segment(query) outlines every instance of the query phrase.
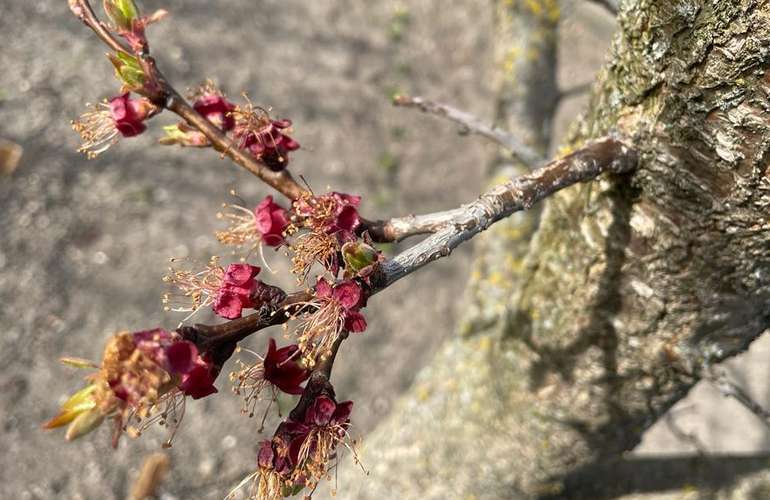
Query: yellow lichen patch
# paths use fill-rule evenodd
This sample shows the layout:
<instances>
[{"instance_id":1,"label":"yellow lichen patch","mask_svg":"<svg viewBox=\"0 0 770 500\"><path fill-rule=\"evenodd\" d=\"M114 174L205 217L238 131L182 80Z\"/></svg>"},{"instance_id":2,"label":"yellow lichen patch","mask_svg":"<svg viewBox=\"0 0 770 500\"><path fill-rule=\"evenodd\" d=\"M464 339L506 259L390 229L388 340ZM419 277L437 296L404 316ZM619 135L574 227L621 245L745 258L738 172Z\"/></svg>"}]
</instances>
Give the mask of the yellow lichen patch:
<instances>
[{"instance_id":1,"label":"yellow lichen patch","mask_svg":"<svg viewBox=\"0 0 770 500\"><path fill-rule=\"evenodd\" d=\"M497 272L492 272L488 278L488 283L494 286L498 286L503 285L505 281L501 273Z\"/></svg>"},{"instance_id":2,"label":"yellow lichen patch","mask_svg":"<svg viewBox=\"0 0 770 500\"><path fill-rule=\"evenodd\" d=\"M486 336L484 336L480 338L478 347L479 351L486 352L490 352L492 348L492 339Z\"/></svg>"},{"instance_id":3,"label":"yellow lichen patch","mask_svg":"<svg viewBox=\"0 0 770 500\"><path fill-rule=\"evenodd\" d=\"M544 19L550 22L557 22L560 18L561 12L558 0L504 0L504 6L511 7L522 6L538 18Z\"/></svg>"},{"instance_id":4,"label":"yellow lichen patch","mask_svg":"<svg viewBox=\"0 0 770 500\"><path fill-rule=\"evenodd\" d=\"M503 56L501 64L501 68L503 73L507 79L511 79L515 78L515 69L522 52L520 48L515 46L508 49Z\"/></svg>"},{"instance_id":5,"label":"yellow lichen patch","mask_svg":"<svg viewBox=\"0 0 770 500\"><path fill-rule=\"evenodd\" d=\"M416 391L416 397L418 401L422 402L426 401L429 397L431 393L430 386L424 384L417 387Z\"/></svg>"}]
</instances>

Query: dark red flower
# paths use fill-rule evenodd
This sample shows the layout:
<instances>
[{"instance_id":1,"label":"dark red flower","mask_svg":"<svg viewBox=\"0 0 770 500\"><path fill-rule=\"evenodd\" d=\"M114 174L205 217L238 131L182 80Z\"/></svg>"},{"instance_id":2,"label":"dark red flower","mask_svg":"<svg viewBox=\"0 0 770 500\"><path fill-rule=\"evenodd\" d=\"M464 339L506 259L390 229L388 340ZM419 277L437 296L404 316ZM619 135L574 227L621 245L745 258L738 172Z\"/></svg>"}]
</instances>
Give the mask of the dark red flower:
<instances>
[{"instance_id":1,"label":"dark red flower","mask_svg":"<svg viewBox=\"0 0 770 500\"><path fill-rule=\"evenodd\" d=\"M201 356L193 343L183 339L177 334L161 329L145 330L130 334L134 347L154 362L157 366L170 375L172 380L179 380L178 387L183 393L192 396L195 400L218 391L213 385L216 375L216 370L206 356ZM134 374L127 378L120 372L123 370L116 370L117 378L108 380L109 385L118 398L129 402L141 401L145 396L135 392L144 385L135 383L137 378L141 379L142 373Z\"/></svg>"},{"instance_id":2,"label":"dark red flower","mask_svg":"<svg viewBox=\"0 0 770 500\"><path fill-rule=\"evenodd\" d=\"M349 425L353 404L352 400L338 403L328 396L320 395L314 400L305 413L304 423L309 426L314 427L341 426L344 430Z\"/></svg>"},{"instance_id":3,"label":"dark red flower","mask_svg":"<svg viewBox=\"0 0 770 500\"><path fill-rule=\"evenodd\" d=\"M257 306L252 295L257 294L263 283L255 278L260 271L259 267L246 264L230 264L226 270L224 276L213 305L213 309L216 314L227 319L234 319L242 316L242 310L246 308L253 308Z\"/></svg>"},{"instance_id":4,"label":"dark red flower","mask_svg":"<svg viewBox=\"0 0 770 500\"><path fill-rule=\"evenodd\" d=\"M194 399L199 399L219 391L213 385L218 371L208 356L198 356L190 370L182 376L182 380L178 387L185 394L190 396Z\"/></svg>"},{"instance_id":5,"label":"dark red flower","mask_svg":"<svg viewBox=\"0 0 770 500\"><path fill-rule=\"evenodd\" d=\"M310 370L306 369L298 362L299 356L299 349L297 345L290 345L277 350L275 340L271 338L269 342L268 350L263 361L264 371L264 379L271 383L285 393L297 395L302 394L304 389L301 385L310 375Z\"/></svg>"},{"instance_id":6,"label":"dark red flower","mask_svg":"<svg viewBox=\"0 0 770 500\"><path fill-rule=\"evenodd\" d=\"M306 218L307 225L313 230L335 235L340 243L356 240L355 231L360 225L361 221L358 211L361 199L359 196L336 192L331 192L325 195L296 200L295 205L295 211L300 215Z\"/></svg>"},{"instance_id":7,"label":"dark red flower","mask_svg":"<svg viewBox=\"0 0 770 500\"><path fill-rule=\"evenodd\" d=\"M235 134L240 140L239 146L250 151L252 155L259 159L273 171L280 171L286 168L289 162L288 153L300 148L300 144L284 132L293 123L289 120L273 120L267 117L261 117L249 120L245 125L236 127Z\"/></svg>"},{"instance_id":8,"label":"dark red flower","mask_svg":"<svg viewBox=\"0 0 770 500\"><path fill-rule=\"evenodd\" d=\"M353 280L345 280L338 283L332 287L325 279L321 278L317 281L316 290L316 297L323 300L336 302L342 307L344 319L344 326L345 330L356 333L366 331L367 325L364 315L358 310L365 304L365 298L361 286Z\"/></svg>"},{"instance_id":9,"label":"dark red flower","mask_svg":"<svg viewBox=\"0 0 770 500\"><path fill-rule=\"evenodd\" d=\"M193 343L182 339L177 334L161 329L136 332L133 335L137 348L149 355L165 370L172 376L180 377L179 389L185 394L197 399L204 397L218 391L213 385L216 375L216 370L206 355L201 356Z\"/></svg>"},{"instance_id":10,"label":"dark red flower","mask_svg":"<svg viewBox=\"0 0 770 500\"><path fill-rule=\"evenodd\" d=\"M201 95L194 101L193 106L195 110L223 131L231 131L235 126L235 119L232 113L235 109L235 105L230 102L221 94L214 92L209 92Z\"/></svg>"},{"instance_id":11,"label":"dark red flower","mask_svg":"<svg viewBox=\"0 0 770 500\"><path fill-rule=\"evenodd\" d=\"M108 104L112 119L114 120L115 128L125 137L132 137L140 134L147 129L143 122L147 119L154 107L148 100L143 98L137 99L133 99L129 98L129 93L125 93L109 100Z\"/></svg>"},{"instance_id":12,"label":"dark red flower","mask_svg":"<svg viewBox=\"0 0 770 500\"><path fill-rule=\"evenodd\" d=\"M267 196L254 210L256 221L256 229L259 234L262 241L269 246L279 246L285 242L283 232L288 225L287 211L282 207L273 201L272 196Z\"/></svg>"},{"instance_id":13,"label":"dark red flower","mask_svg":"<svg viewBox=\"0 0 770 500\"><path fill-rule=\"evenodd\" d=\"M309 427L297 422L286 420L279 425L272 439L261 442L258 453L257 464L261 469L275 472L285 478L290 477L294 471L299 459L299 453L302 445L310 431Z\"/></svg>"}]
</instances>

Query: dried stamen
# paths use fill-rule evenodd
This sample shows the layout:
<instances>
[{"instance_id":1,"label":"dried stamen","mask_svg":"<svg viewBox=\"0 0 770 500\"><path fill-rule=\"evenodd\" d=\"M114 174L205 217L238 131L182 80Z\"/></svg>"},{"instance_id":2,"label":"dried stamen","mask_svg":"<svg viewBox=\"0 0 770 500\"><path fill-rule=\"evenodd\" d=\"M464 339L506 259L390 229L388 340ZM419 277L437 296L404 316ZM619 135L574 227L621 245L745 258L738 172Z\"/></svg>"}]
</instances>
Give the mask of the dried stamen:
<instances>
[{"instance_id":1,"label":"dried stamen","mask_svg":"<svg viewBox=\"0 0 770 500\"><path fill-rule=\"evenodd\" d=\"M108 102L105 100L97 105L87 104L89 110L81 115L78 119L71 122L72 128L81 136L83 143L77 151L85 154L89 159L93 159L117 142L119 133Z\"/></svg>"}]
</instances>

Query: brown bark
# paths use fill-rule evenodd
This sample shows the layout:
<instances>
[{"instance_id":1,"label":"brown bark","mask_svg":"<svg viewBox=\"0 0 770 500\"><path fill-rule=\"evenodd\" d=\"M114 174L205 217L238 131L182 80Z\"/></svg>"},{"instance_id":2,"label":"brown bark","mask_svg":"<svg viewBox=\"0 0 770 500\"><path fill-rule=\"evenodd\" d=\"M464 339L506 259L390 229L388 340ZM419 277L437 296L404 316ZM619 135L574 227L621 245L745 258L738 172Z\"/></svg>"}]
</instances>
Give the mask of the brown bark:
<instances>
[{"instance_id":1,"label":"brown bark","mask_svg":"<svg viewBox=\"0 0 770 500\"><path fill-rule=\"evenodd\" d=\"M479 299L485 289L474 285L464 335L450 340L419 376L414 386L367 442L361 458L372 474L364 479L343 473L341 493L349 498L486 498L577 497L582 485L580 472L634 447L644 431L697 381L704 366L741 352L770 325L770 183L767 154L770 147L770 63L770 3L765 0L714 2L703 0L644 0L626 3L612 50L612 59L600 76L588 111L575 128L572 145L613 132L634 142L642 154L639 172L627 178L572 188L550 199L524 264L497 267L497 281L517 284L512 294ZM482 245L482 263L508 261L505 245ZM539 4L543 13L550 2L507 2L508 7ZM565 492L563 478L570 473L570 490Z\"/></svg>"}]
</instances>

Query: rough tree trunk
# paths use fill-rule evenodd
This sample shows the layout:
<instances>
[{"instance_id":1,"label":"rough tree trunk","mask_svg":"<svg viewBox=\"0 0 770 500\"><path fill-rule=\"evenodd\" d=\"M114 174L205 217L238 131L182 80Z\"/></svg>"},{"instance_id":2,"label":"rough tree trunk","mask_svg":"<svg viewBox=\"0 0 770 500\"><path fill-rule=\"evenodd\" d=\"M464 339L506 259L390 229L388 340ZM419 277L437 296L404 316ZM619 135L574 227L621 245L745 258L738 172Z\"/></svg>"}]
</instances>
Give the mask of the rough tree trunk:
<instances>
[{"instance_id":1,"label":"rough tree trunk","mask_svg":"<svg viewBox=\"0 0 770 500\"><path fill-rule=\"evenodd\" d=\"M340 493L349 498L520 498L578 496L581 470L635 447L645 429L691 388L703 367L742 351L770 325L770 174L767 167L770 148L770 2L765 0L641 0L626 3L612 49L612 60L598 78L589 110L576 126L571 143L574 147L589 138L615 132L633 142L643 155L639 171L630 177L602 180L562 192L547 203L524 263L499 251L504 245L481 245L481 262L508 263L497 267L495 281L515 284L512 294L497 297L496 313L479 316L480 306L469 307L464 332L447 343L388 418L366 441L361 459L372 471L363 481L348 470L342 473ZM546 13L548 1L505 1L508 6L538 6ZM483 295L487 286L470 288ZM468 303L485 303L484 296ZM564 491L566 476L572 489Z\"/></svg>"}]
</instances>

